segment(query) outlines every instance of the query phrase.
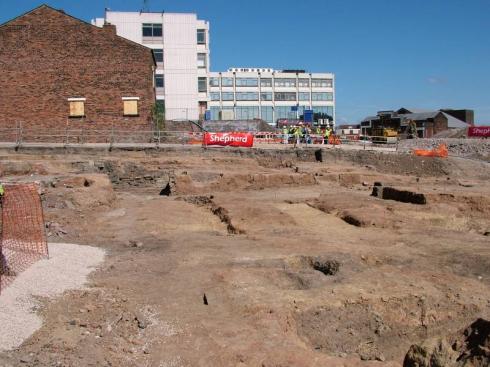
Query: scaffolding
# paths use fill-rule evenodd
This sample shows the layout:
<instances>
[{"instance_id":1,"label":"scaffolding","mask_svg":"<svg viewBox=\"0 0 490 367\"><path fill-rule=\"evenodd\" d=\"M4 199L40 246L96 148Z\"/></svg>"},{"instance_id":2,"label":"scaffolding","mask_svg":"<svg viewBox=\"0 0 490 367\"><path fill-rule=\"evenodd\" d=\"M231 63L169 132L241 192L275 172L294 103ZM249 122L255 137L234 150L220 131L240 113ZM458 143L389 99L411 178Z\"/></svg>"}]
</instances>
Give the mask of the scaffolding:
<instances>
[{"instance_id":1,"label":"scaffolding","mask_svg":"<svg viewBox=\"0 0 490 367\"><path fill-rule=\"evenodd\" d=\"M48 257L48 249L42 205L38 185L31 183L27 184L13 184L4 186L5 192L1 200L2 202L0 256L0 292L13 281L18 274L25 270L39 259Z\"/></svg>"}]
</instances>

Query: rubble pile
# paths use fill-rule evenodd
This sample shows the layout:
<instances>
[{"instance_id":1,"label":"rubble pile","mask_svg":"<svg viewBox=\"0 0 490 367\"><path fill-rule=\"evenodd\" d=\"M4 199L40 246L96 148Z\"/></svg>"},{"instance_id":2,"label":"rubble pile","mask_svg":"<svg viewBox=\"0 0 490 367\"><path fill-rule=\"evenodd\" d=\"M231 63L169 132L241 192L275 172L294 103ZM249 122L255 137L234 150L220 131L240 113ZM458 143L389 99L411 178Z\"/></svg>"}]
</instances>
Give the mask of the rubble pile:
<instances>
[{"instance_id":1,"label":"rubble pile","mask_svg":"<svg viewBox=\"0 0 490 367\"><path fill-rule=\"evenodd\" d=\"M490 322L483 319L478 319L468 327L451 336L444 338L437 338L429 339L420 345L416 344L411 346L404 360L403 367L453 367L468 366L479 367L488 366L490 362Z\"/></svg>"},{"instance_id":2,"label":"rubble pile","mask_svg":"<svg viewBox=\"0 0 490 367\"><path fill-rule=\"evenodd\" d=\"M441 144L446 144L448 150L450 155L455 156L480 159L490 161L490 140L486 139L464 139L445 138L447 139L439 138L430 138L428 139L409 139L400 141L398 147L399 151L405 152L409 152L413 149L432 149L436 148Z\"/></svg>"}]
</instances>

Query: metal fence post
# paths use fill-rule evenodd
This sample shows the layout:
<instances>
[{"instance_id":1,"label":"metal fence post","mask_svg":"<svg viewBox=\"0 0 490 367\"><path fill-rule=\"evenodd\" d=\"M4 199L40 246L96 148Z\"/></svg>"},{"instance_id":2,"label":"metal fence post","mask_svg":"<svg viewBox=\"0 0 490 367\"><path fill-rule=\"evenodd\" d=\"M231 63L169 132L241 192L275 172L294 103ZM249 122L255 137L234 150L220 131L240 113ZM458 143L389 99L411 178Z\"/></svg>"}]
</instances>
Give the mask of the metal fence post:
<instances>
[{"instance_id":1,"label":"metal fence post","mask_svg":"<svg viewBox=\"0 0 490 367\"><path fill-rule=\"evenodd\" d=\"M114 126L112 126L111 129L110 135L110 139L109 150L112 150L112 148L114 140Z\"/></svg>"},{"instance_id":2,"label":"metal fence post","mask_svg":"<svg viewBox=\"0 0 490 367\"><path fill-rule=\"evenodd\" d=\"M18 124L17 133L17 137L16 146L15 148L16 150L21 146L23 138L22 122L19 121Z\"/></svg>"},{"instance_id":3,"label":"metal fence post","mask_svg":"<svg viewBox=\"0 0 490 367\"><path fill-rule=\"evenodd\" d=\"M69 134L68 130L68 126L66 126L65 129L65 146L69 145L68 144L68 134Z\"/></svg>"}]
</instances>

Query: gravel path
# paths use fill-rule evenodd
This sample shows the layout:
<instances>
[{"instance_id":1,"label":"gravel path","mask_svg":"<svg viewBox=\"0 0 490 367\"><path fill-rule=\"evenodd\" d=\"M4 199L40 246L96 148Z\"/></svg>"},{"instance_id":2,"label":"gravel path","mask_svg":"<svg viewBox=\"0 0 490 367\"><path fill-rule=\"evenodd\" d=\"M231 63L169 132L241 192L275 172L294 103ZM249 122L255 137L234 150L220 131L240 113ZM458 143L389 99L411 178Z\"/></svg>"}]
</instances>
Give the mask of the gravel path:
<instances>
[{"instance_id":1,"label":"gravel path","mask_svg":"<svg viewBox=\"0 0 490 367\"><path fill-rule=\"evenodd\" d=\"M50 258L38 261L28 269L19 275L0 295L0 351L10 350L19 346L26 339L42 326L42 319L36 314L36 309L40 307L40 302L36 300L37 297L50 298L58 296L66 291L83 287L89 274L104 260L105 251L99 248L69 244L49 244Z\"/></svg>"}]
</instances>

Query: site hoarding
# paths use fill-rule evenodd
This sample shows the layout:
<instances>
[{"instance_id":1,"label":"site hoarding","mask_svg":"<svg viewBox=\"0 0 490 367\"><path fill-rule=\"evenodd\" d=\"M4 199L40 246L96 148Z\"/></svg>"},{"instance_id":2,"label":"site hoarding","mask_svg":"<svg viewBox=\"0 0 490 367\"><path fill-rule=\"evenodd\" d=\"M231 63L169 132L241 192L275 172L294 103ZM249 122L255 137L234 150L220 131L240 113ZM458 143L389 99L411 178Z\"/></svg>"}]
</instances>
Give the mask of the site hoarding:
<instances>
[{"instance_id":1,"label":"site hoarding","mask_svg":"<svg viewBox=\"0 0 490 367\"><path fill-rule=\"evenodd\" d=\"M237 133L233 132L227 133L217 133L205 132L203 139L203 145L208 146L221 146L244 147L252 147L254 138L253 134L249 133Z\"/></svg>"},{"instance_id":2,"label":"site hoarding","mask_svg":"<svg viewBox=\"0 0 490 367\"><path fill-rule=\"evenodd\" d=\"M468 128L468 137L490 137L490 126L472 126Z\"/></svg>"}]
</instances>

